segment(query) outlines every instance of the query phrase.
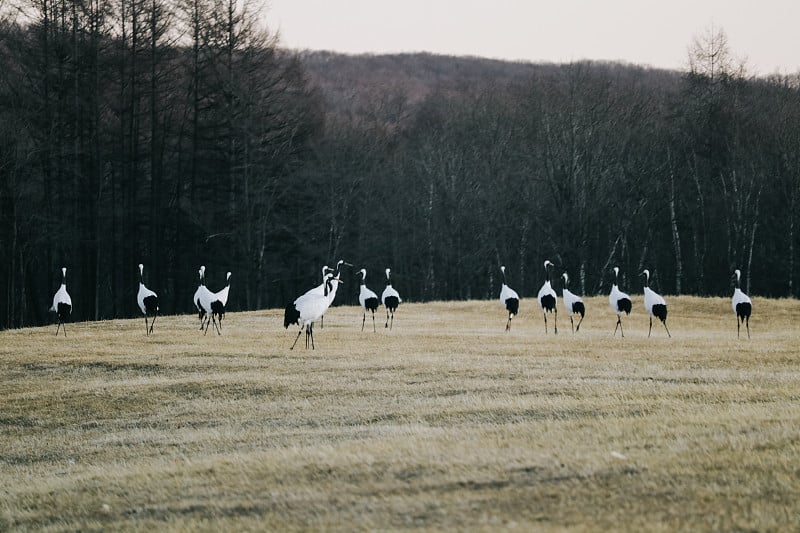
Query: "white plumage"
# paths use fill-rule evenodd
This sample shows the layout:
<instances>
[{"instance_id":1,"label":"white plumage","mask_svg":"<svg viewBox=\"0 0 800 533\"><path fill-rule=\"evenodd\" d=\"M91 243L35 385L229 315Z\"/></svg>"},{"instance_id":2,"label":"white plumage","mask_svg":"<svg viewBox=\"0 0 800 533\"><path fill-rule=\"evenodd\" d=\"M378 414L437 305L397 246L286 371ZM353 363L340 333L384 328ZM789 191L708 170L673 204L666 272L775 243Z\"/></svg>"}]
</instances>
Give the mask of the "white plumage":
<instances>
[{"instance_id":1,"label":"white plumage","mask_svg":"<svg viewBox=\"0 0 800 533\"><path fill-rule=\"evenodd\" d=\"M200 323L200 329L203 331L205 319L210 311L210 304L213 293L205 286L205 266L201 266L198 272L199 274L199 284L197 289L193 296L193 302L198 311L198 316Z\"/></svg>"},{"instance_id":2,"label":"white plumage","mask_svg":"<svg viewBox=\"0 0 800 533\"><path fill-rule=\"evenodd\" d=\"M396 309L402 301L398 292L392 286L390 275L391 269L387 267L385 271L387 281L386 282L386 286L382 294L381 301L387 311L387 319L385 327L390 329L393 325L393 316ZM390 313L391 315L391 326L390 323Z\"/></svg>"},{"instance_id":3,"label":"white plumage","mask_svg":"<svg viewBox=\"0 0 800 533\"><path fill-rule=\"evenodd\" d=\"M517 293L506 284L505 266L500 267L503 278L503 282L502 284L499 298L500 302L508 312L508 318L506 326L506 331L510 331L510 325L512 318L518 314L519 306L519 297Z\"/></svg>"},{"instance_id":4,"label":"white plumage","mask_svg":"<svg viewBox=\"0 0 800 533\"><path fill-rule=\"evenodd\" d=\"M609 296L609 304L612 310L617 316L617 321L614 332L614 336L618 327L621 333L621 336L624 337L624 333L621 321L621 315L624 311L625 315L629 315L632 309L631 299L629 295L618 289L618 279L619 269L618 267L614 267L615 278Z\"/></svg>"},{"instance_id":5,"label":"white plumage","mask_svg":"<svg viewBox=\"0 0 800 533\"><path fill-rule=\"evenodd\" d=\"M62 283L53 298L53 302L50 311L57 313L58 323L56 335L58 335L59 329L63 324L64 334L66 338L66 333L65 320L71 315L72 303L71 298L66 287L66 267L62 267Z\"/></svg>"},{"instance_id":6,"label":"white plumage","mask_svg":"<svg viewBox=\"0 0 800 533\"><path fill-rule=\"evenodd\" d=\"M554 265L548 260L544 261L544 266L546 273L546 280L542 286L538 294L538 300L543 313L545 325L545 331L547 334L547 312L554 312L554 333L557 334L557 295L551 284L551 277L550 270Z\"/></svg>"},{"instance_id":7,"label":"white plumage","mask_svg":"<svg viewBox=\"0 0 800 533\"><path fill-rule=\"evenodd\" d=\"M306 332L306 349L309 344L309 338L312 349L314 349L313 332L313 323L321 317L328 308L331 302L328 296L331 289L332 274L328 273L326 277L324 293L322 295L314 293L310 291L303 295L292 303L288 305L285 311L284 325L286 329L291 324L298 324L300 327L295 341L290 349L294 348L304 328Z\"/></svg>"},{"instance_id":8,"label":"white plumage","mask_svg":"<svg viewBox=\"0 0 800 533\"><path fill-rule=\"evenodd\" d=\"M563 304L568 316L569 315L574 334L579 329L585 314L585 305L581 298L568 290L569 276L565 271L562 275L564 282L562 297ZM574 325L573 314L580 314L580 319L576 329Z\"/></svg>"},{"instance_id":9,"label":"white plumage","mask_svg":"<svg viewBox=\"0 0 800 533\"><path fill-rule=\"evenodd\" d=\"M222 322L224 316L229 294L231 272L227 272L226 277L226 285L219 291L210 295L208 303L208 311L210 318L210 322L214 323L217 334L221 334ZM206 327L206 334L209 326L207 322Z\"/></svg>"},{"instance_id":10,"label":"white plumage","mask_svg":"<svg viewBox=\"0 0 800 533\"><path fill-rule=\"evenodd\" d=\"M363 312L362 323L362 332L364 329L366 314L367 310L371 311L373 323L373 330L376 331L375 322L375 312L379 304L378 296L375 292L366 287L365 283L366 273L367 275L366 269L361 269L358 273L361 277L360 283L359 300Z\"/></svg>"},{"instance_id":11,"label":"white plumage","mask_svg":"<svg viewBox=\"0 0 800 533\"><path fill-rule=\"evenodd\" d=\"M143 264L139 264L140 280L137 296L137 302L140 309L144 316L146 325L146 334L149 335L153 330L153 326L159 309L158 304L157 294L145 286L143 282ZM152 316L153 318L148 327L148 314Z\"/></svg>"},{"instance_id":12,"label":"white plumage","mask_svg":"<svg viewBox=\"0 0 800 533\"><path fill-rule=\"evenodd\" d=\"M732 297L732 307L737 319L737 338L740 338L740 327L742 322L745 322L748 339L750 338L749 327L749 319L752 309L752 303L749 297L741 290L740 285L741 271L737 268L734 272L735 282L735 286L734 293Z\"/></svg>"},{"instance_id":13,"label":"white plumage","mask_svg":"<svg viewBox=\"0 0 800 533\"><path fill-rule=\"evenodd\" d=\"M321 284L306 292L304 295L309 293L319 295L326 295L326 282L328 273L332 273L333 277L331 286L333 287L332 294L328 293L331 303L333 302L340 282L340 270L342 265L353 266L343 260L339 260L336 265L336 269L332 269L326 265L322 267L322 276L323 280ZM324 314L320 319L320 327L324 327Z\"/></svg>"},{"instance_id":14,"label":"white plumage","mask_svg":"<svg viewBox=\"0 0 800 533\"><path fill-rule=\"evenodd\" d=\"M667 312L667 306L665 300L658 294L649 288L649 279L650 273L646 268L641 274L645 276L644 293L644 306L650 316L650 326L648 334L649 338L652 330L652 320L654 316L660 320L664 326L667 332L669 337L671 337L666 324Z\"/></svg>"},{"instance_id":15,"label":"white plumage","mask_svg":"<svg viewBox=\"0 0 800 533\"><path fill-rule=\"evenodd\" d=\"M333 269L332 269L326 265L322 267L322 283L309 290L298 298L299 299L308 294L325 295L326 287L326 283L329 272L333 272Z\"/></svg>"}]
</instances>

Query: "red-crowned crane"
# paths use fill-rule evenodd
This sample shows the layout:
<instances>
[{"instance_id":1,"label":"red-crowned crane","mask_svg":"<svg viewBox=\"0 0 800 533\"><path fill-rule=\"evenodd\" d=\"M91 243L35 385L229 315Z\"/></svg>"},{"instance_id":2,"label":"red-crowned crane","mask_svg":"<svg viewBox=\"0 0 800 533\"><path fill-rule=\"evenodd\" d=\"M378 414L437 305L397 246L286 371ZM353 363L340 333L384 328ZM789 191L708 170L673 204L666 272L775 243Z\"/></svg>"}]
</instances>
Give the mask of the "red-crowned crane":
<instances>
[{"instance_id":1,"label":"red-crowned crane","mask_svg":"<svg viewBox=\"0 0 800 533\"><path fill-rule=\"evenodd\" d=\"M546 273L546 280L542 286L538 294L538 300L543 313L545 325L545 331L547 334L547 312L554 312L554 333L557 334L557 295L551 284L551 269L555 266L548 260L544 261L544 266Z\"/></svg>"},{"instance_id":2,"label":"red-crowned crane","mask_svg":"<svg viewBox=\"0 0 800 533\"><path fill-rule=\"evenodd\" d=\"M62 325L63 325L64 334L66 338L66 330L65 323L67 319L71 314L72 305L71 298L66 287L66 267L62 267L62 283L53 298L53 302L50 311L57 313L58 324L56 334L57 336Z\"/></svg>"},{"instance_id":3,"label":"red-crowned crane","mask_svg":"<svg viewBox=\"0 0 800 533\"><path fill-rule=\"evenodd\" d=\"M204 324L208 311L207 309L210 309L209 305L204 305L204 302L210 305L210 298L212 294L205 284L205 266L201 266L198 272L199 274L199 284L197 289L193 296L193 302L198 311L198 316L200 324L200 330L204 330Z\"/></svg>"},{"instance_id":4,"label":"red-crowned crane","mask_svg":"<svg viewBox=\"0 0 800 533\"><path fill-rule=\"evenodd\" d=\"M508 318L505 330L509 332L511 320L518 314L519 306L519 297L517 293L507 285L505 270L505 266L501 266L500 268L503 278L503 282L502 284L499 298L501 303L508 312Z\"/></svg>"},{"instance_id":5,"label":"red-crowned crane","mask_svg":"<svg viewBox=\"0 0 800 533\"><path fill-rule=\"evenodd\" d=\"M585 314L585 305L581 298L568 290L569 277L566 271L562 274L563 282L563 290L562 299L564 307L570 319L574 334L579 329ZM575 328L573 317L574 314L579 314L581 317L577 326Z\"/></svg>"},{"instance_id":6,"label":"red-crowned crane","mask_svg":"<svg viewBox=\"0 0 800 533\"><path fill-rule=\"evenodd\" d=\"M211 294L208 304L209 309L210 321L214 323L217 333L221 335L222 320L223 320L227 303L230 286L230 282L231 272L227 272L226 277L226 284L224 288L217 292ZM207 322L206 327L206 334L209 327Z\"/></svg>"},{"instance_id":7,"label":"red-crowned crane","mask_svg":"<svg viewBox=\"0 0 800 533\"><path fill-rule=\"evenodd\" d=\"M336 269L332 271L332 278L330 283L331 287L328 293L329 307L333 302L337 293L339 284L344 284L340 278L341 274L340 270L342 265L352 267L353 265L343 260L339 260L337 263ZM323 327L324 323L324 313L320 320L320 327Z\"/></svg>"},{"instance_id":8,"label":"red-crowned crane","mask_svg":"<svg viewBox=\"0 0 800 533\"><path fill-rule=\"evenodd\" d=\"M748 339L750 339L749 326L749 320L752 309L752 303L750 299L740 288L741 270L735 269L733 277L735 280L735 289L732 298L732 307L737 319L737 338L740 338L740 329L741 323L745 323Z\"/></svg>"},{"instance_id":9,"label":"red-crowned crane","mask_svg":"<svg viewBox=\"0 0 800 533\"><path fill-rule=\"evenodd\" d=\"M399 305L402 301L398 292L398 291L393 288L390 276L391 269L387 267L385 271L386 277L386 286L382 294L382 303L387 311L387 318L385 328L392 329L393 323L393 315ZM391 326L390 323L390 312L391 314Z\"/></svg>"},{"instance_id":10,"label":"red-crowned crane","mask_svg":"<svg viewBox=\"0 0 800 533\"><path fill-rule=\"evenodd\" d=\"M652 319L655 315L662 323L671 339L671 335L666 324L667 314L667 306L665 300L658 294L649 288L649 282L650 272L646 268L641 275L645 276L644 289L644 306L650 316L650 326L648 334L649 338L652 330Z\"/></svg>"},{"instance_id":11,"label":"red-crowned crane","mask_svg":"<svg viewBox=\"0 0 800 533\"><path fill-rule=\"evenodd\" d=\"M630 296L618 289L618 280L619 268L615 266L613 269L615 277L609 296L609 303L612 310L617 316L617 321L614 332L614 336L618 327L623 338L624 334L621 321L621 315L624 311L626 315L630 314L632 307Z\"/></svg>"},{"instance_id":12,"label":"red-crowned crane","mask_svg":"<svg viewBox=\"0 0 800 533\"><path fill-rule=\"evenodd\" d=\"M313 323L320 318L325 312L330 304L329 293L332 289L333 274L329 272L326 276L323 294L317 294L310 291L298 298L287 306L285 310L284 325L287 329L290 324L296 324L300 326L297 336L290 350L293 350L304 328L306 332L306 350L310 341L312 349L315 349L313 338Z\"/></svg>"},{"instance_id":13,"label":"red-crowned crane","mask_svg":"<svg viewBox=\"0 0 800 533\"><path fill-rule=\"evenodd\" d=\"M146 335L152 334L153 326L159 310L157 294L145 286L143 282L143 264L139 264L140 281L137 296L137 302L140 309L144 316L146 325ZM148 315L153 317L148 330Z\"/></svg>"},{"instance_id":14,"label":"red-crowned crane","mask_svg":"<svg viewBox=\"0 0 800 533\"><path fill-rule=\"evenodd\" d=\"M357 274L361 277L360 284L359 301L362 307L363 314L362 321L362 332L364 329L366 314L367 310L371 311L373 323L373 331L376 332L375 319L375 312L380 304L376 293L365 286L366 269L361 269Z\"/></svg>"}]
</instances>

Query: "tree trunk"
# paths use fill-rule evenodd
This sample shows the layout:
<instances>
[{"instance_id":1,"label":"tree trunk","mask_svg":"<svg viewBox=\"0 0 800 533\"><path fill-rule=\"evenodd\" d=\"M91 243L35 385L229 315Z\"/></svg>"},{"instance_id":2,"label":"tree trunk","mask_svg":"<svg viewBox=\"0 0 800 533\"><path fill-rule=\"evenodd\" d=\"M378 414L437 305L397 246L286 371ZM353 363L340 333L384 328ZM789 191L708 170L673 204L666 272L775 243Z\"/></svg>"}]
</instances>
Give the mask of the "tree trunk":
<instances>
[{"instance_id":1,"label":"tree trunk","mask_svg":"<svg viewBox=\"0 0 800 533\"><path fill-rule=\"evenodd\" d=\"M669 204L670 208L670 216L676 265L675 288L675 295L680 295L682 291L681 283L683 274L683 267L681 249L680 236L677 223L675 193L674 174L671 170L670 175L671 179L670 200Z\"/></svg>"}]
</instances>

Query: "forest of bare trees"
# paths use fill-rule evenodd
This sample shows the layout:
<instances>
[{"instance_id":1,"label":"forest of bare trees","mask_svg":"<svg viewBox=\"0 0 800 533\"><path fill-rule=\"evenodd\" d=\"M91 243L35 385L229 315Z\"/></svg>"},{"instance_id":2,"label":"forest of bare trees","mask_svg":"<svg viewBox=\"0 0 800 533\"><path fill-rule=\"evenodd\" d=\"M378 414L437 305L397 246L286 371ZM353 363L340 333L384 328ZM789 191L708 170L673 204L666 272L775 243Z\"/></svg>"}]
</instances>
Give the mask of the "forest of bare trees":
<instances>
[{"instance_id":1,"label":"forest of bare trees","mask_svg":"<svg viewBox=\"0 0 800 533\"><path fill-rule=\"evenodd\" d=\"M495 298L501 262L522 297L535 293L543 279L545 258L570 271L575 292L591 294L608 290L610 268L617 264L628 277L623 285L635 292L641 287L634 274L648 267L661 293L728 294L732 268L742 268L745 288L761 296L798 296L798 195L800 191L800 74L755 78L733 60L722 31L708 32L692 44L684 73L610 63L529 64L424 55L344 56L321 52L290 53L262 26L256 4L241 0L26 0L20 5L0 0L0 311L0 328L48 323L47 307L66 265L76 320L134 316L139 262L146 263L148 286L159 293L163 313L189 312L199 265L206 264L211 288L222 286L226 270L232 271L231 310L278 307L318 281L320 267L342 257L370 270L371 285L381 287L381 269L391 266L404 300ZM353 303L357 290L346 284L340 300Z\"/></svg>"}]
</instances>

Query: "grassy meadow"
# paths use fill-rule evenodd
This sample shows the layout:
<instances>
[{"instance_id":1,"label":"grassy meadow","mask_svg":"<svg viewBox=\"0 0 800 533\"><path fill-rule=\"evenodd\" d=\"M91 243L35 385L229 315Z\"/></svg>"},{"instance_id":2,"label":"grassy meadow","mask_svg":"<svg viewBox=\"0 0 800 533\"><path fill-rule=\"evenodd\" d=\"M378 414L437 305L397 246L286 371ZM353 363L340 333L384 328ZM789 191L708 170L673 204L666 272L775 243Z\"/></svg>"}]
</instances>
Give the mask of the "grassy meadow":
<instances>
[{"instance_id":1,"label":"grassy meadow","mask_svg":"<svg viewBox=\"0 0 800 533\"><path fill-rule=\"evenodd\" d=\"M572 335L568 318L559 315L559 335L547 334L535 299L525 299L509 333L504 332L506 315L498 301L401 304L390 332L379 312L375 334L369 320L362 334L360 307L334 307L315 329L316 350L305 350L303 336L290 352L297 329L282 327L282 310L227 314L222 335L198 333L196 315L160 317L150 338L145 336L143 319L67 324L67 337L55 336L56 326L0 332L0 531L79 531L438 530L600 531L605 530L688 531L793 531L800 520L800 302L753 298L752 340L738 339L729 299L668 296L670 340L659 322L649 339L641 296L634 295L634 312L623 320L626 338L612 337L615 320L605 297L587 298L587 316L578 334Z\"/></svg>"}]
</instances>

